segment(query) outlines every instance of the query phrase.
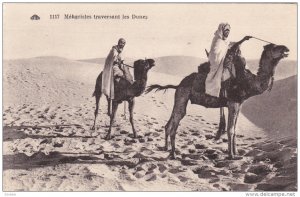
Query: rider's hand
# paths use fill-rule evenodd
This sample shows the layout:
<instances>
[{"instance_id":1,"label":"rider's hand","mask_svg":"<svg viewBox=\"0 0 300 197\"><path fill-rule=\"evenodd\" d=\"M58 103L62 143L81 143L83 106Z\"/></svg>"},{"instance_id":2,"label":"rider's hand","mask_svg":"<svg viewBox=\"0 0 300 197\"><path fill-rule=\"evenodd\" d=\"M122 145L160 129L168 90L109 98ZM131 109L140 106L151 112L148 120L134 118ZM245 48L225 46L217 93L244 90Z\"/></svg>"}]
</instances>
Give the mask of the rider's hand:
<instances>
[{"instance_id":1,"label":"rider's hand","mask_svg":"<svg viewBox=\"0 0 300 197\"><path fill-rule=\"evenodd\" d=\"M251 36L246 36L245 35L244 40L248 40L253 37Z\"/></svg>"}]
</instances>

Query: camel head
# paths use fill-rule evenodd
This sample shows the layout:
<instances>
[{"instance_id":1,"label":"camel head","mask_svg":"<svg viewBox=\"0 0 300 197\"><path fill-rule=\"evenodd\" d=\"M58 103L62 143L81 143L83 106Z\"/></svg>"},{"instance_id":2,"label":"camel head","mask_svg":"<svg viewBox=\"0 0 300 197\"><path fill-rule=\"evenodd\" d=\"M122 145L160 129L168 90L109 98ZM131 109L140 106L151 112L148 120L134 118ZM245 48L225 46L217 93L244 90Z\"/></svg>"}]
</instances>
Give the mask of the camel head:
<instances>
[{"instance_id":1,"label":"camel head","mask_svg":"<svg viewBox=\"0 0 300 197\"><path fill-rule=\"evenodd\" d=\"M141 59L134 62L134 76L135 80L141 80L154 65L155 67L155 61L152 59L147 59L143 60Z\"/></svg>"},{"instance_id":2,"label":"camel head","mask_svg":"<svg viewBox=\"0 0 300 197\"><path fill-rule=\"evenodd\" d=\"M280 60L288 56L289 49L286 46L282 45L269 44L264 46L264 50L261 57L259 65L259 69L258 74L262 75L273 76L277 65Z\"/></svg>"},{"instance_id":3,"label":"camel head","mask_svg":"<svg viewBox=\"0 0 300 197\"><path fill-rule=\"evenodd\" d=\"M287 57L288 55L289 50L286 46L282 45L269 44L264 46L264 51L263 53L269 58L267 59L275 60L279 61L280 60L283 58Z\"/></svg>"}]
</instances>

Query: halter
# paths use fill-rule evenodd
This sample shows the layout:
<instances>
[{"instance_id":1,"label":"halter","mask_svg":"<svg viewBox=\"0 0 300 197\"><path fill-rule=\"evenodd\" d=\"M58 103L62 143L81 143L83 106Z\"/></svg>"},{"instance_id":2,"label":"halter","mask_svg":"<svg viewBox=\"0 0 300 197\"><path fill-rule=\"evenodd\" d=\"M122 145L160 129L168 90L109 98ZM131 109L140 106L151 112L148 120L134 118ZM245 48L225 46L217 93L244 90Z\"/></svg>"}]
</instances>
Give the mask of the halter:
<instances>
[{"instance_id":1,"label":"halter","mask_svg":"<svg viewBox=\"0 0 300 197\"><path fill-rule=\"evenodd\" d=\"M122 63L124 64L123 65L131 68L135 68L134 67L127 64ZM149 66L149 63L145 57L145 61Z\"/></svg>"},{"instance_id":2,"label":"halter","mask_svg":"<svg viewBox=\"0 0 300 197\"><path fill-rule=\"evenodd\" d=\"M145 58L145 63L146 61L145 68L147 66L148 68L149 64L149 61L148 63L146 56Z\"/></svg>"}]
</instances>

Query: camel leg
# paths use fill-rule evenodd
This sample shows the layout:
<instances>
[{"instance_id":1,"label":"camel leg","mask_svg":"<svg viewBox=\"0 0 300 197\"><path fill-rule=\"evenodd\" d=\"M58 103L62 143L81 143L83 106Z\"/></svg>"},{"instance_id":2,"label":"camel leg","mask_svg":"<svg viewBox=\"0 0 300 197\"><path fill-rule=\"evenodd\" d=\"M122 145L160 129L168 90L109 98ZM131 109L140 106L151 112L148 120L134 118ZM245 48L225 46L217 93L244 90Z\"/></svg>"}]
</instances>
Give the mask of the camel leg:
<instances>
[{"instance_id":1,"label":"camel leg","mask_svg":"<svg viewBox=\"0 0 300 197\"><path fill-rule=\"evenodd\" d=\"M236 126L238 118L238 117L240 110L240 106L239 106L236 113L236 116L234 124L234 128L233 143L233 154L235 155L239 154L238 153L236 145Z\"/></svg>"},{"instance_id":2,"label":"camel leg","mask_svg":"<svg viewBox=\"0 0 300 197\"><path fill-rule=\"evenodd\" d=\"M96 125L96 119L98 115L99 103L101 95L101 92L100 94L96 94L95 96L96 104L96 108L94 113L95 117L94 119L94 123L92 127L92 130L96 130L95 123Z\"/></svg>"},{"instance_id":3,"label":"camel leg","mask_svg":"<svg viewBox=\"0 0 300 197\"><path fill-rule=\"evenodd\" d=\"M224 109L226 108L223 107L221 108L220 109L220 127L218 128L221 128L220 133L221 131L221 135L225 134L226 130L226 123Z\"/></svg>"},{"instance_id":4,"label":"camel leg","mask_svg":"<svg viewBox=\"0 0 300 197\"><path fill-rule=\"evenodd\" d=\"M226 122L225 118L224 107L221 107L220 110L220 117L219 126L216 137L214 138L217 140L219 140L222 135L225 134ZM220 93L220 97L226 97L226 94L224 89L221 89Z\"/></svg>"},{"instance_id":5,"label":"camel leg","mask_svg":"<svg viewBox=\"0 0 300 197\"><path fill-rule=\"evenodd\" d=\"M117 102L113 101L112 104L112 113L110 117L110 125L107 136L105 138L106 140L110 140L111 138L111 132L114 121L114 120L117 110L119 104Z\"/></svg>"},{"instance_id":6,"label":"camel leg","mask_svg":"<svg viewBox=\"0 0 300 197\"><path fill-rule=\"evenodd\" d=\"M226 123L225 118L224 107L221 107L220 110L220 119L219 126L216 137L215 136L215 140L219 140L220 138L225 132Z\"/></svg>"},{"instance_id":7,"label":"camel leg","mask_svg":"<svg viewBox=\"0 0 300 197\"><path fill-rule=\"evenodd\" d=\"M169 134L170 130L169 132L170 124L172 118L172 116L166 125L165 128L165 145L164 150L167 151L168 151L168 140Z\"/></svg>"},{"instance_id":8,"label":"camel leg","mask_svg":"<svg viewBox=\"0 0 300 197\"><path fill-rule=\"evenodd\" d=\"M110 116L111 116L111 101L109 97L107 95L106 97L108 105L107 115Z\"/></svg>"},{"instance_id":9,"label":"camel leg","mask_svg":"<svg viewBox=\"0 0 300 197\"><path fill-rule=\"evenodd\" d=\"M171 150L169 158L171 159L175 159L175 141L176 133L179 123L185 115L186 113L186 109L189 98L189 91L188 91L185 89L177 89L175 95L175 101L173 109L172 114L166 126L165 134L166 138L166 147L164 148L168 148L167 145L168 145L167 140L168 135L170 135L171 143Z\"/></svg>"},{"instance_id":10,"label":"camel leg","mask_svg":"<svg viewBox=\"0 0 300 197\"><path fill-rule=\"evenodd\" d=\"M95 117L94 119L94 123L91 129L94 130L96 129L95 125L96 123L96 119L98 115L99 104L100 98L102 94L101 88L102 86L102 73L100 73L97 78L96 81L95 88L95 92L94 90L93 96L95 96L96 106L95 112L94 113Z\"/></svg>"},{"instance_id":11,"label":"camel leg","mask_svg":"<svg viewBox=\"0 0 300 197\"><path fill-rule=\"evenodd\" d=\"M228 107L228 125L227 129L228 139L228 153L229 159L234 159L234 148L236 147L234 137L235 139L235 125L239 110L240 106L240 104L235 102L229 102Z\"/></svg>"},{"instance_id":12,"label":"camel leg","mask_svg":"<svg viewBox=\"0 0 300 197\"><path fill-rule=\"evenodd\" d=\"M135 102L133 98L132 100L128 101L129 104L128 109L129 107L130 118L130 122L132 126L133 134L133 138L134 138L138 137L136 135L136 131L134 126L133 115L133 111Z\"/></svg>"}]
</instances>

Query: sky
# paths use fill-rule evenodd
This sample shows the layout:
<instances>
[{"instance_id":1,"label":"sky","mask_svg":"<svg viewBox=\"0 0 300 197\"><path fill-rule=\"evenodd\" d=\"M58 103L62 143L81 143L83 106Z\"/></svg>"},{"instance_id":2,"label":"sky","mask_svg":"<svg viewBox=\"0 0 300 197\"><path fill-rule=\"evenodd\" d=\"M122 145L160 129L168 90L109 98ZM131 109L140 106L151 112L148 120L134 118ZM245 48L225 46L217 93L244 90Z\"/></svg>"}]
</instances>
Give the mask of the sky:
<instances>
[{"instance_id":1,"label":"sky","mask_svg":"<svg viewBox=\"0 0 300 197\"><path fill-rule=\"evenodd\" d=\"M231 26L230 41L238 41L247 35L254 36L273 43L286 45L290 50L289 60L297 60L297 4L247 3L240 4L236 3L88 3L4 3L3 8L3 59L9 59L28 58L40 56L58 56L71 59L84 59L106 57L112 46L116 44L118 39L122 37L126 39L127 43L124 50L124 58L153 58L163 56L180 55L206 58L205 49L209 50L213 36L220 22L228 22ZM259 59L265 43L251 38L242 45L242 52L246 59ZM65 19L65 14L97 16L104 15L128 15L130 19ZM148 19L131 19L132 15L144 16ZM29 20L33 14L40 16L40 20ZM50 15L59 14L59 19L50 19Z\"/></svg>"}]
</instances>

